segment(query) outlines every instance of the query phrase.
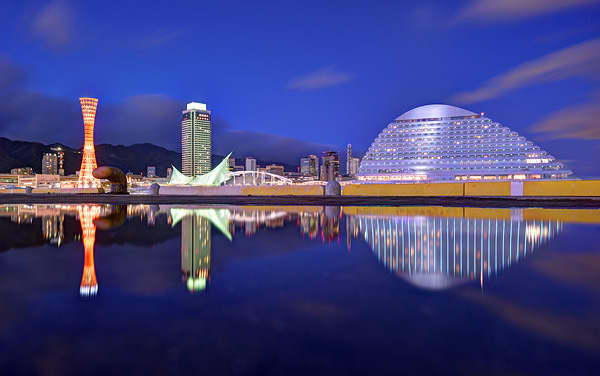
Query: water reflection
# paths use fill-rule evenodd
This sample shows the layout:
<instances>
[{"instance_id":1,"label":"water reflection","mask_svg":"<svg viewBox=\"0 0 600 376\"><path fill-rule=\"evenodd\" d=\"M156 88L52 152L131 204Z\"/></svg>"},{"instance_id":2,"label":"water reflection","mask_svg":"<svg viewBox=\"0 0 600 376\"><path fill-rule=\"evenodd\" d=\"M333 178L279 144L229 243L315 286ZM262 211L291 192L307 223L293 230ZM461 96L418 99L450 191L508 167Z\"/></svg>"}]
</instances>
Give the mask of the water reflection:
<instances>
[{"instance_id":1,"label":"water reflection","mask_svg":"<svg viewBox=\"0 0 600 376\"><path fill-rule=\"evenodd\" d=\"M523 220L517 217L519 210L513 210L510 218L497 218L502 212L491 212L496 218L452 218L413 216L381 216L365 215L349 216L346 223L347 227L348 239L362 237L367 242L378 259L386 268L421 288L437 290L454 286L465 280L478 280L483 287L484 280L497 275L506 268L528 256L559 233L564 226L560 221L550 220Z\"/></svg>"},{"instance_id":2,"label":"water reflection","mask_svg":"<svg viewBox=\"0 0 600 376\"><path fill-rule=\"evenodd\" d=\"M124 232L130 242L142 242L151 234L160 232L156 226L157 219L162 218L173 227L181 224L181 271L184 284L191 293L205 290L211 278L211 227L231 242L239 232L249 239L261 231L270 231L289 226L295 226L306 242L316 241L325 244L341 241L344 237L349 250L358 242L367 244L382 266L417 287L432 290L446 289L470 281L476 281L483 287L484 281L496 277L513 265L529 257L562 232L566 222L600 223L600 212L596 210L488 209L424 207L395 208L335 207L192 207L131 205L127 206L93 205L1 205L0 217L6 217L19 226L20 239L6 237L0 241L0 249L10 249L28 241L30 246L47 242L58 247L72 241L82 241L84 253L83 272L80 288L81 296L95 295L98 291L94 262L94 250L97 226L100 232L123 225L127 229L133 219L139 220L149 231L143 234L138 229ZM34 227L41 218L41 239L37 241ZM79 222L80 232L72 230L73 217Z\"/></svg>"}]
</instances>

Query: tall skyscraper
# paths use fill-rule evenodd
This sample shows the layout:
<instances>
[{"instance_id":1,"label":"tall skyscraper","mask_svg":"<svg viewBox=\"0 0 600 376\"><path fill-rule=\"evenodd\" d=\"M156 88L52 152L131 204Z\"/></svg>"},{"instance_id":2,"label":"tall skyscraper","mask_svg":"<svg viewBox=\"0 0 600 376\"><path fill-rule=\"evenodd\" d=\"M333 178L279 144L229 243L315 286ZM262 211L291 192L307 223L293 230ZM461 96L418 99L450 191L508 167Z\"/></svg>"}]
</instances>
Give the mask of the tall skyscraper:
<instances>
[{"instance_id":1,"label":"tall skyscraper","mask_svg":"<svg viewBox=\"0 0 600 376\"><path fill-rule=\"evenodd\" d=\"M200 103L192 102L187 105L186 110L182 111L182 171L184 175L191 176L201 175L207 173L211 170L211 155L212 151L211 140L211 111L206 110L206 104Z\"/></svg>"},{"instance_id":2,"label":"tall skyscraper","mask_svg":"<svg viewBox=\"0 0 600 376\"><path fill-rule=\"evenodd\" d=\"M347 145L346 158L346 174L348 175L352 175L351 171L352 157L352 145L350 144Z\"/></svg>"},{"instance_id":3,"label":"tall skyscraper","mask_svg":"<svg viewBox=\"0 0 600 376\"><path fill-rule=\"evenodd\" d=\"M322 157L321 172L321 176L320 180L325 181L335 180L340 174L340 165L339 156L336 151L328 151L323 153Z\"/></svg>"},{"instance_id":4,"label":"tall skyscraper","mask_svg":"<svg viewBox=\"0 0 600 376\"><path fill-rule=\"evenodd\" d=\"M318 157L314 155L308 155L307 157L301 158L300 164L301 170L301 174L305 176L310 176L318 178L319 172L319 166Z\"/></svg>"},{"instance_id":5,"label":"tall skyscraper","mask_svg":"<svg viewBox=\"0 0 600 376\"><path fill-rule=\"evenodd\" d=\"M58 175L58 155L53 153L44 153L42 159L42 174Z\"/></svg>"},{"instance_id":6,"label":"tall skyscraper","mask_svg":"<svg viewBox=\"0 0 600 376\"><path fill-rule=\"evenodd\" d=\"M256 171L257 167L256 166L256 160L255 158L247 157L245 161L245 170L248 171Z\"/></svg>"},{"instance_id":7,"label":"tall skyscraper","mask_svg":"<svg viewBox=\"0 0 600 376\"><path fill-rule=\"evenodd\" d=\"M80 98L80 102L81 106L84 123L84 144L82 162L79 175L78 186L80 188L99 187L99 181L92 176L92 171L97 167L93 136L96 112L98 101L96 98Z\"/></svg>"},{"instance_id":8,"label":"tall skyscraper","mask_svg":"<svg viewBox=\"0 0 600 376\"><path fill-rule=\"evenodd\" d=\"M58 174L62 176L64 176L64 152L61 146L55 146L57 147L52 147L51 150L57 155L58 159Z\"/></svg>"}]
</instances>

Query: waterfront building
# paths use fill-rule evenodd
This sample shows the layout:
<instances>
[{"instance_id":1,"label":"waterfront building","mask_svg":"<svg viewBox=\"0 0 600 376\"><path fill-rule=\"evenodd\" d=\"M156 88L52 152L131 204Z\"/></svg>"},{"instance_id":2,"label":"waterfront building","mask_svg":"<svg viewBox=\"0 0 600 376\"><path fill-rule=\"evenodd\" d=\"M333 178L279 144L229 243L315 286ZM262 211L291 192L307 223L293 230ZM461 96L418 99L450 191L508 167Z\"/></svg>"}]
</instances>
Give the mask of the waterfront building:
<instances>
[{"instance_id":1,"label":"waterfront building","mask_svg":"<svg viewBox=\"0 0 600 376\"><path fill-rule=\"evenodd\" d=\"M42 159L42 174L58 175L58 155L54 153L44 153Z\"/></svg>"},{"instance_id":2,"label":"waterfront building","mask_svg":"<svg viewBox=\"0 0 600 376\"><path fill-rule=\"evenodd\" d=\"M95 154L94 141L93 137L96 112L98 103L98 99L94 98L80 98L81 109L84 122L84 143L82 161L79 175L78 188L82 188L99 187L99 180L94 178L92 174L92 171L97 168L97 164Z\"/></svg>"},{"instance_id":3,"label":"waterfront building","mask_svg":"<svg viewBox=\"0 0 600 376\"><path fill-rule=\"evenodd\" d=\"M64 151L61 146L55 146L57 147L52 147L51 150L57 155L58 163L58 174L62 176L64 176Z\"/></svg>"},{"instance_id":4,"label":"waterfront building","mask_svg":"<svg viewBox=\"0 0 600 376\"><path fill-rule=\"evenodd\" d=\"M335 180L340 174L340 165L339 156L336 151L327 151L322 154L321 172L321 176L320 180L325 181Z\"/></svg>"},{"instance_id":5,"label":"waterfront building","mask_svg":"<svg viewBox=\"0 0 600 376\"><path fill-rule=\"evenodd\" d=\"M301 172L304 176L310 176L318 179L319 171L319 166L318 157L315 155L308 155L307 157L301 158L300 164Z\"/></svg>"},{"instance_id":6,"label":"waterfront building","mask_svg":"<svg viewBox=\"0 0 600 376\"><path fill-rule=\"evenodd\" d=\"M21 167L19 168L15 168L11 169L11 175L33 175L33 171L32 167Z\"/></svg>"},{"instance_id":7,"label":"waterfront building","mask_svg":"<svg viewBox=\"0 0 600 376\"><path fill-rule=\"evenodd\" d=\"M440 104L417 107L399 116L381 131L369 148L360 165L357 179L365 181L471 181L545 179L564 178L573 173L551 155L539 147L505 126L484 116L461 108Z\"/></svg>"},{"instance_id":8,"label":"waterfront building","mask_svg":"<svg viewBox=\"0 0 600 376\"><path fill-rule=\"evenodd\" d=\"M256 163L256 159L251 157L247 157L245 161L245 170L248 171L256 171L257 167Z\"/></svg>"},{"instance_id":9,"label":"waterfront building","mask_svg":"<svg viewBox=\"0 0 600 376\"><path fill-rule=\"evenodd\" d=\"M355 157L354 157L350 159L350 161L348 173L349 176L353 177L357 175L359 170L360 159Z\"/></svg>"},{"instance_id":10,"label":"waterfront building","mask_svg":"<svg viewBox=\"0 0 600 376\"><path fill-rule=\"evenodd\" d=\"M352 153L352 145L350 144L347 145L346 156L346 174L351 176L352 175L351 173Z\"/></svg>"},{"instance_id":11,"label":"waterfront building","mask_svg":"<svg viewBox=\"0 0 600 376\"><path fill-rule=\"evenodd\" d=\"M267 165L266 168L266 172L269 173L276 175L284 176L284 166L279 165L275 164L271 164L273 165Z\"/></svg>"},{"instance_id":12,"label":"waterfront building","mask_svg":"<svg viewBox=\"0 0 600 376\"><path fill-rule=\"evenodd\" d=\"M170 167L168 168L167 169L167 179L170 179L172 175L173 169L174 168Z\"/></svg>"},{"instance_id":13,"label":"waterfront building","mask_svg":"<svg viewBox=\"0 0 600 376\"><path fill-rule=\"evenodd\" d=\"M156 167L154 166L148 166L147 169L147 176L148 178L152 178L156 177Z\"/></svg>"},{"instance_id":14,"label":"waterfront building","mask_svg":"<svg viewBox=\"0 0 600 376\"><path fill-rule=\"evenodd\" d=\"M182 111L182 170L183 174L193 177L208 173L211 169L211 155L212 151L211 140L211 111L206 109L206 104L200 103L192 102L187 105L186 110Z\"/></svg>"},{"instance_id":15,"label":"waterfront building","mask_svg":"<svg viewBox=\"0 0 600 376\"><path fill-rule=\"evenodd\" d=\"M30 187L34 188L45 187L50 187L60 185L60 176L56 174L37 174L33 175L18 175L18 187Z\"/></svg>"}]
</instances>

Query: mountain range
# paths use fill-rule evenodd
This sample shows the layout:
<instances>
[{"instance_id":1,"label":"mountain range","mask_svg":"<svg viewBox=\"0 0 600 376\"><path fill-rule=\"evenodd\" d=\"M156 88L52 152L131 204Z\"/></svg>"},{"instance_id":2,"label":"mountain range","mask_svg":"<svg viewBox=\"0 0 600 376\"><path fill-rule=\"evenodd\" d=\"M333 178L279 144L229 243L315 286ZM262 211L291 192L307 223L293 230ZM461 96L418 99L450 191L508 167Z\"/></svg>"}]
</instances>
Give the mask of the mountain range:
<instances>
[{"instance_id":1,"label":"mountain range","mask_svg":"<svg viewBox=\"0 0 600 376\"><path fill-rule=\"evenodd\" d=\"M146 174L146 166L156 166L156 172L158 176L166 176L168 167L174 166L181 170L181 153L170 150L163 147L148 143L127 146L121 145L101 144L95 145L96 157L98 166L106 165L120 168L125 172L142 173ZM9 172L12 168L25 167L32 167L35 173L41 173L41 164L43 152L52 152L51 148L59 146L64 150L64 169L66 175L74 174L81 166L82 154L81 150L57 143L47 145L35 142L11 140L0 136L0 172ZM258 165L263 167L268 164L276 164L283 165L286 171L296 171L296 166L275 161L256 160ZM212 161L213 167L225 157L212 154ZM243 160L237 159L235 164L243 164Z\"/></svg>"}]
</instances>

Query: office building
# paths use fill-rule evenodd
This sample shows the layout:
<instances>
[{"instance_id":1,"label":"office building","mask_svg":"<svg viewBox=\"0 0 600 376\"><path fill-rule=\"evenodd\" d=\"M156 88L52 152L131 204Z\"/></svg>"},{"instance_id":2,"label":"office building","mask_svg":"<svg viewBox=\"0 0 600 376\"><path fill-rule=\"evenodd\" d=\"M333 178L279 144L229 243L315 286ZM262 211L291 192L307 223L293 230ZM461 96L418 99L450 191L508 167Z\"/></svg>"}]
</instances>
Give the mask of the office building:
<instances>
[{"instance_id":1,"label":"office building","mask_svg":"<svg viewBox=\"0 0 600 376\"><path fill-rule=\"evenodd\" d=\"M349 176L353 177L357 175L359 170L360 159L358 158L352 157L350 160L349 168L348 173Z\"/></svg>"},{"instance_id":2,"label":"office building","mask_svg":"<svg viewBox=\"0 0 600 376\"><path fill-rule=\"evenodd\" d=\"M248 171L256 171L257 167L255 158L247 157L245 161L245 170Z\"/></svg>"},{"instance_id":3,"label":"office building","mask_svg":"<svg viewBox=\"0 0 600 376\"><path fill-rule=\"evenodd\" d=\"M30 167L22 167L20 168L15 168L11 169L11 175L33 175L33 169Z\"/></svg>"},{"instance_id":4,"label":"office building","mask_svg":"<svg viewBox=\"0 0 600 376\"><path fill-rule=\"evenodd\" d=\"M182 111L182 171L184 175L193 177L207 173L211 170L211 155L212 151L211 140L211 112L206 109L206 105L202 103L191 102L187 105L186 110Z\"/></svg>"},{"instance_id":5,"label":"office building","mask_svg":"<svg viewBox=\"0 0 600 376\"><path fill-rule=\"evenodd\" d=\"M154 166L148 166L147 169L147 176L148 178L152 178L156 177L156 167Z\"/></svg>"},{"instance_id":6,"label":"office building","mask_svg":"<svg viewBox=\"0 0 600 376\"><path fill-rule=\"evenodd\" d=\"M538 146L503 125L484 116L461 108L440 104L417 107L396 118L379 134L369 148L360 165L358 179L364 181L477 181L547 179L565 178L572 173L564 165Z\"/></svg>"},{"instance_id":7,"label":"office building","mask_svg":"<svg viewBox=\"0 0 600 376\"><path fill-rule=\"evenodd\" d=\"M58 155L54 153L44 153L42 159L42 174L57 175L58 175Z\"/></svg>"},{"instance_id":8,"label":"office building","mask_svg":"<svg viewBox=\"0 0 600 376\"><path fill-rule=\"evenodd\" d=\"M322 158L321 169L321 173L320 180L325 181L335 180L340 174L340 164L338 152L334 151L328 151L323 153Z\"/></svg>"},{"instance_id":9,"label":"office building","mask_svg":"<svg viewBox=\"0 0 600 376\"><path fill-rule=\"evenodd\" d=\"M58 173L60 176L64 176L64 151L62 147L61 146L51 147L52 152L53 152L57 155L58 161Z\"/></svg>"},{"instance_id":10,"label":"office building","mask_svg":"<svg viewBox=\"0 0 600 376\"><path fill-rule=\"evenodd\" d=\"M352 145L350 144L347 145L346 156L346 174L348 175L352 175L351 173L352 153Z\"/></svg>"},{"instance_id":11,"label":"office building","mask_svg":"<svg viewBox=\"0 0 600 376\"><path fill-rule=\"evenodd\" d=\"M269 173L276 175L283 176L284 176L284 166L273 164L271 165L267 165L266 168L266 172Z\"/></svg>"},{"instance_id":12,"label":"office building","mask_svg":"<svg viewBox=\"0 0 600 376\"><path fill-rule=\"evenodd\" d=\"M300 163L300 168L302 175L306 176L310 176L318 179L319 171L319 163L317 155L308 155L307 157L301 158Z\"/></svg>"}]
</instances>

